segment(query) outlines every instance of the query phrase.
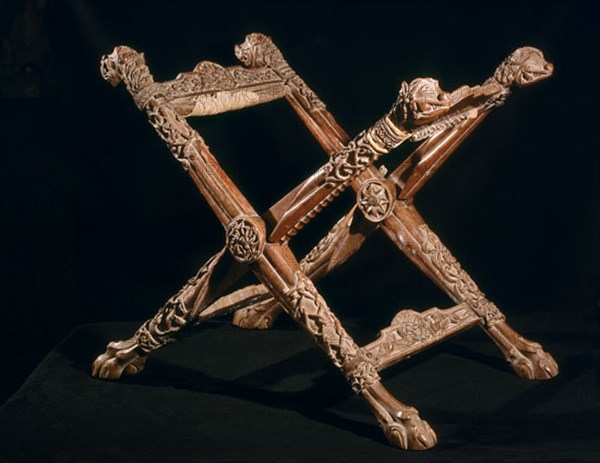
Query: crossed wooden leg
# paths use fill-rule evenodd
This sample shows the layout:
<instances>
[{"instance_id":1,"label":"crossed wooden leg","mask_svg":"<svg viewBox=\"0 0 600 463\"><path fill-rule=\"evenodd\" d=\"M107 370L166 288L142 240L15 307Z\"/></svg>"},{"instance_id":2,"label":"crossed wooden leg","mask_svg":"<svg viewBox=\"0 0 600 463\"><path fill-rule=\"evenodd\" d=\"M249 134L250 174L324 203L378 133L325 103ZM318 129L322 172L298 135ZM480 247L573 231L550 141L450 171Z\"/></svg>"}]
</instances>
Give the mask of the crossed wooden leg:
<instances>
[{"instance_id":1,"label":"crossed wooden leg","mask_svg":"<svg viewBox=\"0 0 600 463\"><path fill-rule=\"evenodd\" d=\"M128 340L109 342L106 352L98 357L93 364L92 375L102 379L118 379L123 375L133 375L139 373L144 367L148 355L163 346L177 341L192 331L194 327L210 318L220 315L219 311L202 311L208 305L241 275L240 269L224 248L208 260L192 278L160 308L154 317L144 322Z\"/></svg>"},{"instance_id":2,"label":"crossed wooden leg","mask_svg":"<svg viewBox=\"0 0 600 463\"><path fill-rule=\"evenodd\" d=\"M263 255L252 265L252 270L270 289L269 294L275 297L283 309L304 329L326 353L334 365L339 368L346 377L354 391L361 394L367 400L390 443L401 448L416 450L429 448L437 443L436 435L427 422L422 420L415 409L398 401L385 389L375 368L329 308L310 279L304 274L287 247L277 244L266 244ZM167 344L177 341L189 330L194 330L201 322L230 310L230 307L204 312L198 309L211 300L212 288L219 277L219 263L226 258L223 250L208 261L192 279L158 311L156 315L142 324L129 340L110 342L106 351L95 360L92 375L104 379L119 379L122 374L133 375L141 371L149 354Z\"/></svg>"},{"instance_id":3,"label":"crossed wooden leg","mask_svg":"<svg viewBox=\"0 0 600 463\"><path fill-rule=\"evenodd\" d=\"M387 236L401 249L408 258L424 272L457 303L465 303L479 320L479 324L498 346L511 366L518 375L527 379L548 379L558 374L558 367L552 356L542 350L539 344L527 340L510 328L503 315L493 302L488 300L468 274L441 241L439 237L430 229L412 205L403 204L394 210L393 219L386 222L382 227Z\"/></svg>"},{"instance_id":4,"label":"crossed wooden leg","mask_svg":"<svg viewBox=\"0 0 600 463\"><path fill-rule=\"evenodd\" d=\"M558 367L551 355L545 352L539 344L524 338L510 327L496 305L489 301L439 238L426 224L412 205L396 207L391 217L380 227L386 234L404 253L408 258L454 300L467 315L463 316L459 324L453 324L452 329L443 324L437 333L431 333L437 343L450 335L479 324L498 346L511 366L518 375L527 379L548 379L558 374ZM336 224L325 238L301 261L300 265L310 277L316 280L347 260L368 237L368 231L377 229L358 212L353 209ZM245 288L248 305L237 310L234 315L235 322L239 327L265 329L271 327L280 310L278 302L262 286ZM387 366L415 352L402 350L403 356L398 353L375 363ZM220 300L215 304L222 310L226 309L232 301L243 301L239 294L234 293L226 300ZM392 323L393 327L400 328L407 320L399 314ZM415 316L412 311L405 315L411 319Z\"/></svg>"},{"instance_id":5,"label":"crossed wooden leg","mask_svg":"<svg viewBox=\"0 0 600 463\"><path fill-rule=\"evenodd\" d=\"M522 337L507 324L504 316L494 304L488 300L438 237L426 224L412 204L414 196L430 177L478 125L494 105L490 105L478 118L449 129L424 143L387 180L384 174L371 167L357 178L353 188L357 191L357 203L362 214L353 210L340 220L324 239L300 263L311 278L316 279L328 273L347 259L361 246L371 232L380 226L388 236L407 256L419 268L450 296L457 304L464 303L478 319L480 325L499 347L507 360L518 375L528 379L544 379L553 377L559 372L555 360L537 344ZM297 88L287 98L302 119L328 152L347 143L348 137L335 121L324 105L310 105L301 97L303 89ZM494 78L507 87L513 85L525 86L548 76L552 71L552 66L543 59L541 53L526 48L519 50L496 70ZM247 65L270 65L293 85L294 79L290 78L291 70L274 44L262 35L248 38L243 47L246 52L238 55ZM234 315L234 324L244 328L267 328L273 324L279 310L275 301L259 288L253 288L255 300L249 307L238 310ZM452 333L472 326L472 317L464 320L461 327L453 327ZM397 317L393 325L402 324L402 317ZM438 339L445 337L439 332Z\"/></svg>"}]
</instances>

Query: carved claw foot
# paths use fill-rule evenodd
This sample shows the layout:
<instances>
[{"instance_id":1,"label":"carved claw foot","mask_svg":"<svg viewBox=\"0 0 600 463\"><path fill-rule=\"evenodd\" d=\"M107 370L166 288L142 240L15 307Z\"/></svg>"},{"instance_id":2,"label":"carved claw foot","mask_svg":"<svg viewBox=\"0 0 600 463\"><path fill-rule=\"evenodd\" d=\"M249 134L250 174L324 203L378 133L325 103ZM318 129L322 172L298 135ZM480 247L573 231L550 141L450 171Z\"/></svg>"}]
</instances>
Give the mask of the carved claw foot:
<instances>
[{"instance_id":1,"label":"carved claw foot","mask_svg":"<svg viewBox=\"0 0 600 463\"><path fill-rule=\"evenodd\" d=\"M510 327L506 322L502 322L495 325L489 329L490 333L500 347L509 363L518 376L531 380L542 380L549 379L557 375L559 371L557 363L551 355L543 350L542 345L524 338Z\"/></svg>"},{"instance_id":2,"label":"carved claw foot","mask_svg":"<svg viewBox=\"0 0 600 463\"><path fill-rule=\"evenodd\" d=\"M425 450L434 446L437 442L437 437L435 433L428 423L420 418L418 412L415 408L405 405L396 400L380 383L375 383L363 391L363 395L371 407L390 444L403 449L412 450Z\"/></svg>"},{"instance_id":3,"label":"carved claw foot","mask_svg":"<svg viewBox=\"0 0 600 463\"><path fill-rule=\"evenodd\" d=\"M117 380L123 375L134 375L140 372L144 368L147 357L140 355L137 351L138 345L134 337L124 341L118 341L109 343L105 353L97 357L93 365L92 372L92 376L101 379Z\"/></svg>"},{"instance_id":4,"label":"carved claw foot","mask_svg":"<svg viewBox=\"0 0 600 463\"><path fill-rule=\"evenodd\" d=\"M271 299L261 302L245 308L237 310L233 316L233 324L239 328L248 329L255 329L264 330L272 327L277 317L281 311L277 302Z\"/></svg>"}]
</instances>

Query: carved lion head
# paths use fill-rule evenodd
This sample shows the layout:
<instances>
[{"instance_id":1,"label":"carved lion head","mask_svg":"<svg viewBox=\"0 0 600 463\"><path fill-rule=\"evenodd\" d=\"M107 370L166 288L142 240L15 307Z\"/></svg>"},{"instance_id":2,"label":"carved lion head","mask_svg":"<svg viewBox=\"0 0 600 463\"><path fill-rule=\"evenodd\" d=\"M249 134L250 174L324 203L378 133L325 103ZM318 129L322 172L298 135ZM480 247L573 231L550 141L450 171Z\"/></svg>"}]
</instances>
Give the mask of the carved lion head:
<instances>
[{"instance_id":1,"label":"carved lion head","mask_svg":"<svg viewBox=\"0 0 600 463\"><path fill-rule=\"evenodd\" d=\"M274 47L270 38L264 34L258 33L253 33L246 36L245 41L241 44L235 45L234 50L236 57L245 65L249 67L260 67L269 64L270 58L265 55L265 50L271 51Z\"/></svg>"},{"instance_id":2,"label":"carved lion head","mask_svg":"<svg viewBox=\"0 0 600 463\"><path fill-rule=\"evenodd\" d=\"M506 86L515 85L519 87L527 86L547 78L553 74L553 65L545 60L543 54L539 49L532 47L522 47L513 52L496 70L494 77L501 85Z\"/></svg>"},{"instance_id":3,"label":"carved lion head","mask_svg":"<svg viewBox=\"0 0 600 463\"><path fill-rule=\"evenodd\" d=\"M417 78L410 82L410 85L403 81L396 104L395 112L399 122L404 121L409 121L415 123L424 123L437 117L447 111L451 105L451 101L450 94L441 89L437 80L432 78Z\"/></svg>"}]
</instances>

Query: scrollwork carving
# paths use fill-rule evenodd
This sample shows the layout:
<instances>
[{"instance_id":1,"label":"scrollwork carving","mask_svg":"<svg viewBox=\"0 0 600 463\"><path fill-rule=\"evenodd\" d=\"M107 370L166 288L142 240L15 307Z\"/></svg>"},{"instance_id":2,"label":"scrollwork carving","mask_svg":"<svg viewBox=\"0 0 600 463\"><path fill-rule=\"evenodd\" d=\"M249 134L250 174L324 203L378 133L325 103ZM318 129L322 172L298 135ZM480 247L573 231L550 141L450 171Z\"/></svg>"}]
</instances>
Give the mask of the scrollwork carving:
<instances>
[{"instance_id":1,"label":"scrollwork carving","mask_svg":"<svg viewBox=\"0 0 600 463\"><path fill-rule=\"evenodd\" d=\"M420 141L428 138L451 127L455 126L476 114L469 111L461 112L442 117L437 121L424 127L415 129L411 135L410 140L414 142Z\"/></svg>"}]
</instances>

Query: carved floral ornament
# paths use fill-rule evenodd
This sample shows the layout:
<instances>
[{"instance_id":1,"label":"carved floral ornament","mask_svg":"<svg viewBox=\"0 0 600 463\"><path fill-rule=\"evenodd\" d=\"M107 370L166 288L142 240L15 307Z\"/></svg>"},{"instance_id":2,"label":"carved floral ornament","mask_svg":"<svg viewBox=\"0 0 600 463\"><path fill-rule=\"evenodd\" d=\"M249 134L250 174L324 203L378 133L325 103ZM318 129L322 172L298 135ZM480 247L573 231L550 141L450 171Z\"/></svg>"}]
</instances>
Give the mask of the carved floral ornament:
<instances>
[{"instance_id":1,"label":"carved floral ornament","mask_svg":"<svg viewBox=\"0 0 600 463\"><path fill-rule=\"evenodd\" d=\"M380 222L386 219L392 211L394 203L394 198L393 194L387 186L382 181L374 179L363 184L357 195L357 204L361 211L368 220L372 222Z\"/></svg>"}]
</instances>

